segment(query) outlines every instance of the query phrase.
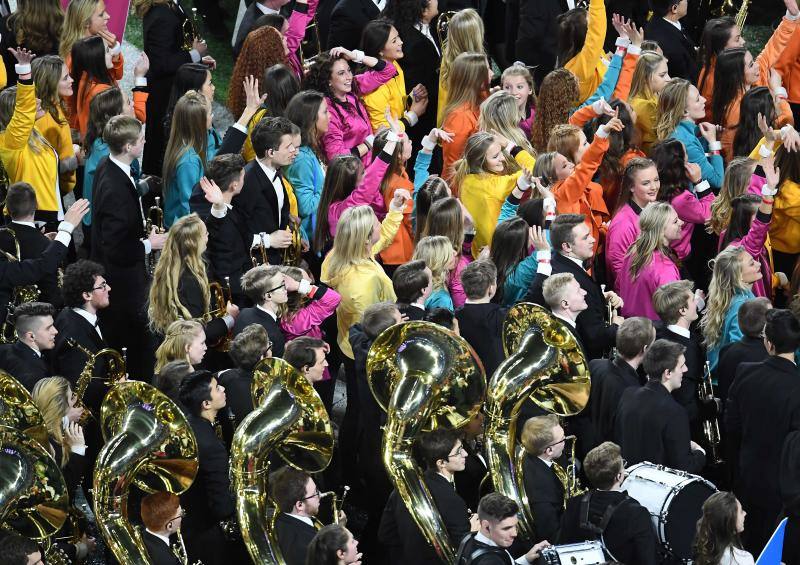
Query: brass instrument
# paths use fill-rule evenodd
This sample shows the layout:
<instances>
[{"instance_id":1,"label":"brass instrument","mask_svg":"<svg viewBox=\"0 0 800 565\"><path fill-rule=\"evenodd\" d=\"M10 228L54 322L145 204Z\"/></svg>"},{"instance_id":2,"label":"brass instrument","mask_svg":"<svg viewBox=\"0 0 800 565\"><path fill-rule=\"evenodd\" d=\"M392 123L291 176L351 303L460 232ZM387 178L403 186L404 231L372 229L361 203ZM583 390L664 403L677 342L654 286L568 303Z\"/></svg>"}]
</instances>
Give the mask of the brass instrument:
<instances>
[{"instance_id":1,"label":"brass instrument","mask_svg":"<svg viewBox=\"0 0 800 565\"><path fill-rule=\"evenodd\" d=\"M194 43L195 39L201 39L199 32L199 20L197 8L193 7L190 13L186 14L186 18L181 25L183 38L182 49L186 51L191 51L194 47Z\"/></svg>"},{"instance_id":2,"label":"brass instrument","mask_svg":"<svg viewBox=\"0 0 800 565\"><path fill-rule=\"evenodd\" d=\"M558 462L554 462L552 468L554 473L562 484L564 491L563 508L566 509L566 504L569 499L584 493L587 489L581 485L580 481L577 475L577 462L575 454L576 440L576 435L565 436L565 441L571 441L569 462L565 470Z\"/></svg>"},{"instance_id":3,"label":"brass instrument","mask_svg":"<svg viewBox=\"0 0 800 565\"><path fill-rule=\"evenodd\" d=\"M329 416L317 392L304 376L280 358L265 358L255 366L251 390L255 410L246 417L235 431L231 447L230 468L233 489L237 494L237 515L244 542L254 563L275 564L285 563L275 536L274 521L280 512L276 509L268 519L268 490L269 458L275 452L291 466L309 472L317 472L326 468L332 458L334 439Z\"/></svg>"},{"instance_id":4,"label":"brass instrument","mask_svg":"<svg viewBox=\"0 0 800 565\"><path fill-rule=\"evenodd\" d=\"M329 498L331 499L332 516L332 524L340 524L339 516L342 511L344 505L344 501L351 487L344 485L341 499L335 491L330 491L324 492L319 495L320 499Z\"/></svg>"},{"instance_id":5,"label":"brass instrument","mask_svg":"<svg viewBox=\"0 0 800 565\"><path fill-rule=\"evenodd\" d=\"M194 434L181 410L163 394L147 383L130 381L117 384L107 394L101 407L100 424L106 443L98 455L93 479L94 491L94 510L100 530L107 544L120 563L146 565L150 562L146 548L137 529L130 524L127 504L130 485L134 483L145 492L164 490L177 494L184 492L193 483L198 467L198 449Z\"/></svg>"},{"instance_id":6,"label":"brass instrument","mask_svg":"<svg viewBox=\"0 0 800 565\"><path fill-rule=\"evenodd\" d=\"M304 73L308 71L322 51L321 41L320 39L316 13L314 17L306 26L304 37L298 49L299 60Z\"/></svg>"},{"instance_id":7,"label":"brass instrument","mask_svg":"<svg viewBox=\"0 0 800 565\"><path fill-rule=\"evenodd\" d=\"M367 359L367 373L369 386L377 402L388 413L382 443L382 457L385 468L400 497L426 540L433 546L441 560L446 563L454 562L455 552L442 519L412 455L411 445L421 432L442 427L452 429L461 427L471 420L481 407L486 393L486 380L482 364L474 351L463 338L434 323L415 321L395 325L381 333L370 348Z\"/></svg>"},{"instance_id":8,"label":"brass instrument","mask_svg":"<svg viewBox=\"0 0 800 565\"><path fill-rule=\"evenodd\" d=\"M487 419L485 446L488 458L487 462L496 491L520 502L519 528L522 536L532 539L535 517L531 513L523 481L522 463L524 456L522 447L516 443L519 410L529 397L535 404L552 414L568 416L580 413L588 403L590 391L590 379L587 362L572 332L561 322L542 307L528 303L518 303L508 312L503 328L503 344L507 357L491 377L486 407Z\"/></svg>"},{"instance_id":9,"label":"brass instrument","mask_svg":"<svg viewBox=\"0 0 800 565\"><path fill-rule=\"evenodd\" d=\"M160 203L161 197L155 196L155 205L150 207L147 214L145 232L145 237L149 237L152 230L155 226L157 233L165 233L163 210ZM152 249L146 260L148 273L152 276L153 273L160 257L161 251Z\"/></svg>"},{"instance_id":10,"label":"brass instrument","mask_svg":"<svg viewBox=\"0 0 800 565\"><path fill-rule=\"evenodd\" d=\"M749 7L751 0L742 0L742 4L736 14L735 19L736 23L740 30L742 30L748 15Z\"/></svg>"},{"instance_id":11,"label":"brass instrument","mask_svg":"<svg viewBox=\"0 0 800 565\"><path fill-rule=\"evenodd\" d=\"M436 35L442 50L443 50L449 27L450 20L458 11L448 11L439 14L436 24Z\"/></svg>"},{"instance_id":12,"label":"brass instrument","mask_svg":"<svg viewBox=\"0 0 800 565\"><path fill-rule=\"evenodd\" d=\"M19 430L36 441L46 449L49 447L49 434L43 419L31 395L23 385L12 376L0 369L0 426L10 427Z\"/></svg>"},{"instance_id":13,"label":"brass instrument","mask_svg":"<svg viewBox=\"0 0 800 565\"><path fill-rule=\"evenodd\" d=\"M232 292L229 277L225 275L225 286L218 282L214 281L209 283L212 300L217 306L207 314L205 322L207 322L214 318L219 318L224 317L227 313L227 305L232 302ZM223 352L230 351L231 342L233 338L232 330L230 328L227 333L211 346L215 350Z\"/></svg>"},{"instance_id":14,"label":"brass instrument","mask_svg":"<svg viewBox=\"0 0 800 565\"><path fill-rule=\"evenodd\" d=\"M267 254L266 249L263 243L259 243L250 249L251 262L253 267L257 267L261 265L268 265L269 263ZM261 236L266 235L262 231Z\"/></svg>"},{"instance_id":15,"label":"brass instrument","mask_svg":"<svg viewBox=\"0 0 800 565\"><path fill-rule=\"evenodd\" d=\"M7 306L7 311L5 319L0 330L0 343L13 343L16 339L13 321L13 312L16 306L26 302L34 302L39 298L40 292L37 285L34 284L14 287ZM20 244L13 229L9 227L0 227L0 232L7 232L10 236L14 245L14 254L1 249L0 250L9 262L21 262L21 256Z\"/></svg>"},{"instance_id":16,"label":"brass instrument","mask_svg":"<svg viewBox=\"0 0 800 565\"><path fill-rule=\"evenodd\" d=\"M90 410L83 404L83 399L91 380L100 378L93 375L98 359L105 356L109 358L108 372L103 380L106 387L110 387L126 377L126 364L121 354L112 348L105 348L93 353L71 338L66 339L68 345L81 351L88 358L77 380L74 392L77 398L75 406L81 406L84 410L79 421L80 425L85 426L92 415Z\"/></svg>"},{"instance_id":17,"label":"brass instrument","mask_svg":"<svg viewBox=\"0 0 800 565\"><path fill-rule=\"evenodd\" d=\"M616 309L612 305L610 301L606 300L606 324L611 325L614 318L616 314ZM612 360L616 357L617 351L616 347L612 345L610 353L610 357ZM605 297L606 288L606 284L601 284L601 292Z\"/></svg>"},{"instance_id":18,"label":"brass instrument","mask_svg":"<svg viewBox=\"0 0 800 565\"><path fill-rule=\"evenodd\" d=\"M722 455L722 443L718 418L714 418L704 419L702 423L703 436L709 449L709 455L712 463L716 465L724 462ZM698 389L698 396L701 401L705 401L714 398L714 393L713 384L711 376L710 364L707 360L704 366L703 377Z\"/></svg>"},{"instance_id":19,"label":"brass instrument","mask_svg":"<svg viewBox=\"0 0 800 565\"><path fill-rule=\"evenodd\" d=\"M302 250L302 237L300 225L290 221L286 228L291 231L292 236L292 240L290 245L284 249L282 264L288 266L299 266L301 260Z\"/></svg>"}]
</instances>

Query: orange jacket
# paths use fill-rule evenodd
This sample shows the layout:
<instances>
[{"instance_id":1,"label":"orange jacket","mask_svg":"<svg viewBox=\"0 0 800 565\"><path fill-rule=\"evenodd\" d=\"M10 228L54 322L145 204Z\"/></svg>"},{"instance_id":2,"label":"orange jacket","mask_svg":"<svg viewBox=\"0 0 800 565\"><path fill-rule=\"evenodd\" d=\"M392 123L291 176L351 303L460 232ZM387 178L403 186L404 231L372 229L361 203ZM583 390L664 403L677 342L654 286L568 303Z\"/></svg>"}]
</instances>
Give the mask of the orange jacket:
<instances>
[{"instance_id":1,"label":"orange jacket","mask_svg":"<svg viewBox=\"0 0 800 565\"><path fill-rule=\"evenodd\" d=\"M444 179L449 181L453 175L452 167L455 162L463 157L464 151L468 138L478 130L479 108L466 103L453 110L445 117L442 128L453 135L453 141L449 143L444 143L442 147L443 159L442 175Z\"/></svg>"},{"instance_id":2,"label":"orange jacket","mask_svg":"<svg viewBox=\"0 0 800 565\"><path fill-rule=\"evenodd\" d=\"M787 90L789 102L796 103L800 102L800 34L792 34L791 38L788 45L781 54L774 68L781 74L784 86Z\"/></svg>"},{"instance_id":3,"label":"orange jacket","mask_svg":"<svg viewBox=\"0 0 800 565\"><path fill-rule=\"evenodd\" d=\"M745 92L740 92L729 108L723 124L723 129L720 140L722 145L722 154L727 163L734 157L733 144L735 136L740 120L740 105ZM788 124L794 125L794 119L790 105L784 99L780 103L780 112L776 117L775 127L780 128ZM767 86L759 84L754 86Z\"/></svg>"},{"instance_id":4,"label":"orange jacket","mask_svg":"<svg viewBox=\"0 0 800 565\"><path fill-rule=\"evenodd\" d=\"M71 113L70 126L80 131L81 139L85 135L88 125L90 104L93 98L101 92L118 85L116 83L112 85L103 83L99 83L81 77L80 83L76 90L76 94L70 102L75 105L70 108ZM133 90L133 97L134 111L137 119L143 123L146 123L146 102L148 97L148 93L140 90Z\"/></svg>"},{"instance_id":5,"label":"orange jacket","mask_svg":"<svg viewBox=\"0 0 800 565\"><path fill-rule=\"evenodd\" d=\"M409 199L403 212L403 218L398 231L390 245L379 253L384 265L399 265L410 261L414 250L414 242L412 220L414 201ZM387 211L394 196L395 191L402 188L408 190L410 194L414 194L414 186L404 169L400 174L392 174L387 185L384 195Z\"/></svg>"}]
</instances>

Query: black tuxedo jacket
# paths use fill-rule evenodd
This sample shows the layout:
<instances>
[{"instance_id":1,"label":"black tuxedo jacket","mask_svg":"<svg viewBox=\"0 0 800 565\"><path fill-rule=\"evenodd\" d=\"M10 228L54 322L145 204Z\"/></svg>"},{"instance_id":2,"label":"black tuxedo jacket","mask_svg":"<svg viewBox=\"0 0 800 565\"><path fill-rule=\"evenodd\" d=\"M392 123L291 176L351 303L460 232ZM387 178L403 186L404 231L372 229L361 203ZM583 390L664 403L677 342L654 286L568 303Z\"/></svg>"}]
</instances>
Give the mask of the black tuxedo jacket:
<instances>
[{"instance_id":1,"label":"black tuxedo jacket","mask_svg":"<svg viewBox=\"0 0 800 565\"><path fill-rule=\"evenodd\" d=\"M246 371L234 368L223 371L218 374L217 379L225 388L227 400L227 407L232 411L235 421L236 427L253 409L253 405L251 393L251 388L253 375L252 371Z\"/></svg>"},{"instance_id":2,"label":"black tuxedo jacket","mask_svg":"<svg viewBox=\"0 0 800 565\"><path fill-rule=\"evenodd\" d=\"M246 165L243 190L232 200L232 205L243 211L245 215L249 233L253 234L264 233L270 234L279 229L286 229L289 217L289 201L284 184L283 191L283 207L278 210L278 202L274 187L257 161L255 160ZM280 264L282 257L282 249L268 249L270 264Z\"/></svg>"},{"instance_id":3,"label":"black tuxedo jacket","mask_svg":"<svg viewBox=\"0 0 800 565\"><path fill-rule=\"evenodd\" d=\"M594 280L582 267L560 253L554 253L551 262L552 274L565 273L572 273L586 294L587 309L579 314L576 321L578 333L588 360L603 357L604 352L609 350L615 345L617 326L606 324L606 315L607 309L605 299L598 284ZM524 300L546 306L542 293L542 285L546 277L536 276Z\"/></svg>"},{"instance_id":4,"label":"black tuxedo jacket","mask_svg":"<svg viewBox=\"0 0 800 565\"><path fill-rule=\"evenodd\" d=\"M425 310L414 305L401 305L399 302L397 305L401 315L407 317L409 321L420 321L424 320L425 316Z\"/></svg>"},{"instance_id":5,"label":"black tuxedo jacket","mask_svg":"<svg viewBox=\"0 0 800 565\"><path fill-rule=\"evenodd\" d=\"M184 269L181 273L179 281L178 293L181 304L186 307L193 318L201 319L208 310L210 305L205 303L199 282L189 269ZM214 343L228 333L227 325L222 318L212 318L205 327L206 339L207 343Z\"/></svg>"},{"instance_id":6,"label":"black tuxedo jacket","mask_svg":"<svg viewBox=\"0 0 800 565\"><path fill-rule=\"evenodd\" d=\"M515 53L517 58L529 66L536 67L533 72L536 84L540 85L544 77L555 68L556 61L558 30L557 17L569 9L566 0L520 0L519 9L519 25L517 36Z\"/></svg>"},{"instance_id":7,"label":"black tuxedo jacket","mask_svg":"<svg viewBox=\"0 0 800 565\"><path fill-rule=\"evenodd\" d=\"M210 214L205 219L209 237L206 256L213 269L216 277L222 282L228 276L230 283L234 302L241 305L245 299L241 287L241 278L252 266L250 252L253 235L249 232L245 216L235 207L231 207L223 218L217 218Z\"/></svg>"},{"instance_id":8,"label":"black tuxedo jacket","mask_svg":"<svg viewBox=\"0 0 800 565\"><path fill-rule=\"evenodd\" d=\"M5 320L7 307L14 287L25 285L36 284L46 276L55 274L61 261L66 257L67 247L59 242L53 240L40 256L18 262L9 262L4 254L0 254L0 320Z\"/></svg>"},{"instance_id":9,"label":"black tuxedo jacket","mask_svg":"<svg viewBox=\"0 0 800 565\"><path fill-rule=\"evenodd\" d=\"M621 396L627 388L639 388L644 382L636 371L625 361L618 356L613 361L608 359L596 359L589 362L589 367L591 378L591 391L588 408L595 432L596 442L613 441L615 422Z\"/></svg>"},{"instance_id":10,"label":"black tuxedo jacket","mask_svg":"<svg viewBox=\"0 0 800 565\"><path fill-rule=\"evenodd\" d=\"M142 529L142 537L152 564L153 565L180 565L180 562L169 546L161 539L150 533L146 529Z\"/></svg>"},{"instance_id":11,"label":"black tuxedo jacket","mask_svg":"<svg viewBox=\"0 0 800 565\"><path fill-rule=\"evenodd\" d=\"M289 516L284 513L280 513L276 519L275 528L279 546L284 558L286 565L306 565L306 560L307 548L317 532L316 528L296 518Z\"/></svg>"},{"instance_id":12,"label":"black tuxedo jacket","mask_svg":"<svg viewBox=\"0 0 800 565\"><path fill-rule=\"evenodd\" d=\"M668 60L669 75L673 78L683 78L693 83L697 81L699 69L696 59L697 51L694 41L686 34L684 30L680 30L662 17L653 16L645 28L645 39L657 41Z\"/></svg>"},{"instance_id":13,"label":"black tuxedo jacket","mask_svg":"<svg viewBox=\"0 0 800 565\"><path fill-rule=\"evenodd\" d=\"M778 515L781 507L779 488L779 468L781 451L786 438L791 431L800 429L800 372L795 364L785 359L773 356L762 362L741 364L729 392L724 421L732 449L731 460L738 463L736 492L745 507L755 506Z\"/></svg>"},{"instance_id":14,"label":"black tuxedo jacket","mask_svg":"<svg viewBox=\"0 0 800 565\"><path fill-rule=\"evenodd\" d=\"M467 453L464 471L455 474L454 479L456 490L459 495L464 501L469 509L476 511L480 500L481 484L488 471L486 464L486 456L480 445L464 439L463 446Z\"/></svg>"},{"instance_id":15,"label":"black tuxedo jacket","mask_svg":"<svg viewBox=\"0 0 800 565\"><path fill-rule=\"evenodd\" d=\"M714 373L718 384L715 392L718 397L725 401L737 370L741 363L752 363L766 360L769 356L762 339L744 336L741 340L728 344L721 349L717 366Z\"/></svg>"},{"instance_id":16,"label":"black tuxedo jacket","mask_svg":"<svg viewBox=\"0 0 800 565\"><path fill-rule=\"evenodd\" d=\"M552 469L543 461L539 457L527 454L523 462L523 478L525 489L535 522L535 541L556 539L559 528L561 516L563 512L564 494L563 486Z\"/></svg>"},{"instance_id":17,"label":"black tuxedo jacket","mask_svg":"<svg viewBox=\"0 0 800 565\"><path fill-rule=\"evenodd\" d=\"M609 506L622 502L613 513L603 533L603 541L618 562L642 565L653 565L657 563L656 556L657 540L649 512L625 492L591 490L587 494L591 495L588 514L591 522L597 524ZM556 543L560 545L597 539L597 535L588 529L581 527L581 504L583 496L577 496L569 499L561 521L561 529Z\"/></svg>"},{"instance_id":18,"label":"black tuxedo jacket","mask_svg":"<svg viewBox=\"0 0 800 565\"><path fill-rule=\"evenodd\" d=\"M342 46L351 50L359 47L363 30L370 21L378 17L379 13L378 8L372 0L338 0L331 12L327 49Z\"/></svg>"},{"instance_id":19,"label":"black tuxedo jacket","mask_svg":"<svg viewBox=\"0 0 800 565\"><path fill-rule=\"evenodd\" d=\"M461 336L473 347L483 363L487 379L491 378L497 368L505 358L502 341L502 327L509 309L493 303L485 304L466 304L456 311Z\"/></svg>"},{"instance_id":20,"label":"black tuxedo jacket","mask_svg":"<svg viewBox=\"0 0 800 565\"><path fill-rule=\"evenodd\" d=\"M66 464L61 469L67 488L69 494L70 500L74 501L75 492L78 486L81 482L87 469L87 457L70 451ZM62 446L51 438L50 445L53 450L53 459L61 466L62 454Z\"/></svg>"},{"instance_id":21,"label":"black tuxedo jacket","mask_svg":"<svg viewBox=\"0 0 800 565\"><path fill-rule=\"evenodd\" d=\"M620 401L615 426L616 443L621 446L623 457L631 464L645 461L692 473L698 473L702 468L706 458L701 451L693 451L690 447L691 440L688 417L685 411L674 399L660 382L648 381L643 387L626 389Z\"/></svg>"},{"instance_id":22,"label":"black tuxedo jacket","mask_svg":"<svg viewBox=\"0 0 800 565\"><path fill-rule=\"evenodd\" d=\"M19 244L21 260L40 258L51 242L38 228L12 222L7 226L13 230ZM58 308L64 303L58 283L58 276L56 271L46 274L36 283L40 291L40 301L47 302ZM11 236L8 232L2 231L0 235L0 248L11 253L15 253L15 248Z\"/></svg>"},{"instance_id":23,"label":"black tuxedo jacket","mask_svg":"<svg viewBox=\"0 0 800 565\"><path fill-rule=\"evenodd\" d=\"M37 355L31 348L19 341L10 344L0 345L0 369L5 371L18 380L28 391L32 391L33 387L39 380L52 374L45 359Z\"/></svg>"},{"instance_id":24,"label":"black tuxedo jacket","mask_svg":"<svg viewBox=\"0 0 800 565\"><path fill-rule=\"evenodd\" d=\"M701 343L703 338L690 331L690 337L687 338L668 329L665 325L656 323L656 339L664 339L681 345L686 348L684 354L687 367L687 371L683 376L681 387L671 393L678 403L686 409L691 425L698 423L700 416L700 404L697 394L698 387L702 380L706 355Z\"/></svg>"},{"instance_id":25,"label":"black tuxedo jacket","mask_svg":"<svg viewBox=\"0 0 800 565\"><path fill-rule=\"evenodd\" d=\"M233 328L233 332L234 336L239 334L249 325L254 323L261 325L266 329L272 344L272 355L275 357L282 357L284 352L285 344L285 338L282 332L278 321L272 318L269 314L254 306L250 308L246 308L240 311Z\"/></svg>"},{"instance_id":26,"label":"black tuxedo jacket","mask_svg":"<svg viewBox=\"0 0 800 565\"><path fill-rule=\"evenodd\" d=\"M413 88L418 84L424 85L428 93L428 110L421 116L418 123L411 129L414 134L413 138L420 138L428 133L436 124L436 112L431 109L438 107L438 92L439 72L441 61L441 50L435 29L435 22L431 23L431 34L438 47L438 51L432 42L418 30L412 27L400 31L403 44L404 56L402 62L406 92L411 93Z\"/></svg>"},{"instance_id":27,"label":"black tuxedo jacket","mask_svg":"<svg viewBox=\"0 0 800 565\"><path fill-rule=\"evenodd\" d=\"M386 546L395 546L399 551L393 554L392 563L408 563L438 565L441 563L434 549L423 536L396 491L392 491L381 519L379 534L379 541ZM470 532L470 528L466 503L456 492L454 486L435 471L426 471L423 475L423 479L431 494L449 535L451 546L457 547L463 538Z\"/></svg>"}]
</instances>

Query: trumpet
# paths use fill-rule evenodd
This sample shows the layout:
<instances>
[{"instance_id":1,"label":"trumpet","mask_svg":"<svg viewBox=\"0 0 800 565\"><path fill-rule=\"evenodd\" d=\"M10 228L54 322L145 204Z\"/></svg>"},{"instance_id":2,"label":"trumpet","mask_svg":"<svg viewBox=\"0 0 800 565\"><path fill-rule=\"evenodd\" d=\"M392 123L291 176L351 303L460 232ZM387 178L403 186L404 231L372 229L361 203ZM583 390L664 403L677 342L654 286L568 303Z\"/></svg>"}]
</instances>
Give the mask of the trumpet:
<instances>
[{"instance_id":1,"label":"trumpet","mask_svg":"<svg viewBox=\"0 0 800 565\"><path fill-rule=\"evenodd\" d=\"M155 197L155 205L148 208L145 231L145 236L148 237L155 226L158 233L164 233L165 231L163 219L164 215L160 203L161 197ZM161 252L153 249L146 259L148 273L152 276L159 259Z\"/></svg>"},{"instance_id":2,"label":"trumpet","mask_svg":"<svg viewBox=\"0 0 800 565\"><path fill-rule=\"evenodd\" d=\"M212 298L217 306L206 315L205 320L207 322L214 318L220 318L226 316L228 303L232 302L232 292L230 284L230 280L228 276L225 277L225 286L216 281L209 283ZM228 333L215 343L211 345L213 349L223 352L229 352L233 335L230 329Z\"/></svg>"},{"instance_id":3,"label":"trumpet","mask_svg":"<svg viewBox=\"0 0 800 565\"><path fill-rule=\"evenodd\" d=\"M250 251L251 262L253 267L257 267L261 265L265 265L269 264L266 249L263 243L263 237L266 233L261 232L259 240L261 242L251 248Z\"/></svg>"},{"instance_id":4,"label":"trumpet","mask_svg":"<svg viewBox=\"0 0 800 565\"><path fill-rule=\"evenodd\" d=\"M197 8L193 7L190 13L186 14L186 18L183 22L181 26L183 38L183 42L182 46L183 50L190 51L194 48L194 41L201 38L198 32L199 27L198 26L199 20Z\"/></svg>"},{"instance_id":5,"label":"trumpet","mask_svg":"<svg viewBox=\"0 0 800 565\"><path fill-rule=\"evenodd\" d=\"M319 495L320 499L331 497L332 514L333 524L340 524L340 517L344 504L345 499L350 489L349 485L344 485L341 499L335 491L330 491L324 492Z\"/></svg>"},{"instance_id":6,"label":"trumpet","mask_svg":"<svg viewBox=\"0 0 800 565\"><path fill-rule=\"evenodd\" d=\"M703 419L702 425L703 435L709 448L709 454L713 464L720 464L725 461L722 456L722 444L718 417ZM707 360L704 366L703 377L698 390L698 396L702 403L710 398L714 400L714 393L713 384L711 376L710 364Z\"/></svg>"}]
</instances>

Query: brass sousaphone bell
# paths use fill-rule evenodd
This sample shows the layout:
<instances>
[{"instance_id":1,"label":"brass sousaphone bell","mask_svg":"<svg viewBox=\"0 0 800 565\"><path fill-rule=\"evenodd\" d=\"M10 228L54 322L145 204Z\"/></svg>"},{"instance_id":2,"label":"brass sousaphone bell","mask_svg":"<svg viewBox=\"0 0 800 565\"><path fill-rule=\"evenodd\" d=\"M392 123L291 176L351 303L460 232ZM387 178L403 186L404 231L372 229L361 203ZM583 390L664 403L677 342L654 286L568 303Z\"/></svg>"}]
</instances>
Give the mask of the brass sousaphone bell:
<instances>
[{"instance_id":1,"label":"brass sousaphone bell","mask_svg":"<svg viewBox=\"0 0 800 565\"><path fill-rule=\"evenodd\" d=\"M443 562L453 563L455 556L445 525L422 478L422 473L412 457L411 445L421 432L438 428L457 429L474 417L482 405L486 390L486 381L482 364L474 351L463 338L434 323L414 321L402 323L389 328L379 335L369 350L367 361L367 371L369 386L377 402L388 413L382 444L382 457L385 468L400 497L426 539L432 545Z\"/></svg>"}]
</instances>

